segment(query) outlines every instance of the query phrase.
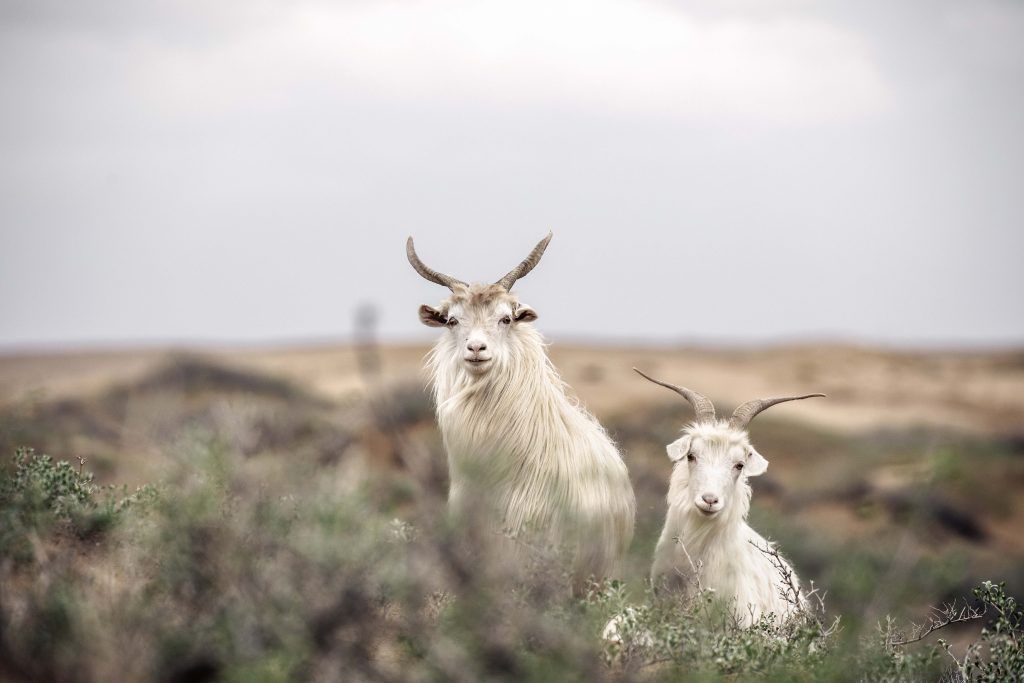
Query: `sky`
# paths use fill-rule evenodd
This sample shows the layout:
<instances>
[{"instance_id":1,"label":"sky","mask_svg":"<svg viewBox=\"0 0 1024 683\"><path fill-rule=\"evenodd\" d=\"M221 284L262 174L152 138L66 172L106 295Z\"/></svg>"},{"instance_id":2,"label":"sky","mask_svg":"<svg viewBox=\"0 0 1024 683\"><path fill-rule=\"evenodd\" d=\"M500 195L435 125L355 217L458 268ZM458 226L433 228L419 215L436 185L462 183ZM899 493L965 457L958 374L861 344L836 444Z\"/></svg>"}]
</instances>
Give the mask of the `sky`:
<instances>
[{"instance_id":1,"label":"sky","mask_svg":"<svg viewBox=\"0 0 1024 683\"><path fill-rule=\"evenodd\" d=\"M359 309L373 307L383 339L426 340L437 334L418 323L417 306L440 301L447 291L420 278L405 261L404 240L411 234L425 263L465 280L493 281L512 268L550 228L555 236L541 265L515 289L541 315L537 324L552 340L671 343L765 343L826 339L892 345L1024 345L1024 2L735 0L688 2L628 0L353 0L345 2L238 0L126 3L115 0L3 0L0 14L0 349L177 343L292 343L349 338Z\"/></svg>"}]
</instances>

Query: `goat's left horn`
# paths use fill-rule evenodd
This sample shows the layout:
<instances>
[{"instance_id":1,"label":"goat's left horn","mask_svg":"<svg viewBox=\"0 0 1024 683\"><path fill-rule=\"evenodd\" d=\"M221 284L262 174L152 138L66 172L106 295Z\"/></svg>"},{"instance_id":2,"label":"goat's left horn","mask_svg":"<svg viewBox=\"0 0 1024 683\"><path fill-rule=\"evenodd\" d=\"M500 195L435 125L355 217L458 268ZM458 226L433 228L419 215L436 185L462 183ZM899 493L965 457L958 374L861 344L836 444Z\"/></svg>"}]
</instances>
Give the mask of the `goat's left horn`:
<instances>
[{"instance_id":1,"label":"goat's left horn","mask_svg":"<svg viewBox=\"0 0 1024 683\"><path fill-rule=\"evenodd\" d=\"M407 257L410 263L413 267L423 278L440 285L453 289L455 285L466 285L461 280L434 270L425 265L419 258L414 247L413 239L410 235L407 240Z\"/></svg>"},{"instance_id":2,"label":"goat's left horn","mask_svg":"<svg viewBox=\"0 0 1024 683\"><path fill-rule=\"evenodd\" d=\"M657 380L647 375L638 369L634 367L633 370L646 379L654 383L667 388L683 396L691 405L696 412L696 423L714 422L716 418L716 412L713 403L706 397L692 390Z\"/></svg>"},{"instance_id":3,"label":"goat's left horn","mask_svg":"<svg viewBox=\"0 0 1024 683\"><path fill-rule=\"evenodd\" d=\"M745 429L756 415L770 407L783 402L819 397L825 397L827 395L820 393L799 396L771 398L765 399L757 399L749 401L743 404L736 409L730 419L729 426L735 429Z\"/></svg>"},{"instance_id":4,"label":"goat's left horn","mask_svg":"<svg viewBox=\"0 0 1024 683\"><path fill-rule=\"evenodd\" d=\"M549 233L538 243L524 260L512 270L494 284L496 284L509 291L516 281L529 273L539 262L553 235L550 230Z\"/></svg>"}]
</instances>

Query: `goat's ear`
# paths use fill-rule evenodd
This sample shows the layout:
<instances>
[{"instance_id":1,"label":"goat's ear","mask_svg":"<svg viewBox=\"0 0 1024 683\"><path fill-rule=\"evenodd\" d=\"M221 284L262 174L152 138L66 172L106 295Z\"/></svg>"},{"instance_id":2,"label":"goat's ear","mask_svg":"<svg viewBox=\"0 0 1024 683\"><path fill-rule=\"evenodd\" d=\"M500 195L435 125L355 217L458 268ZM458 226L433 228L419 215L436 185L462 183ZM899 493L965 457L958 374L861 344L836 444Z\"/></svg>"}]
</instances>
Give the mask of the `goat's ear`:
<instances>
[{"instance_id":1,"label":"goat's ear","mask_svg":"<svg viewBox=\"0 0 1024 683\"><path fill-rule=\"evenodd\" d=\"M537 319L538 315L532 307L524 304L519 304L516 309L514 315L514 319L518 322L530 322Z\"/></svg>"},{"instance_id":2,"label":"goat's ear","mask_svg":"<svg viewBox=\"0 0 1024 683\"><path fill-rule=\"evenodd\" d=\"M687 456L691 447L691 436L686 435L674 442L667 445L666 449L669 459L674 462L678 462Z\"/></svg>"},{"instance_id":3,"label":"goat's ear","mask_svg":"<svg viewBox=\"0 0 1024 683\"><path fill-rule=\"evenodd\" d=\"M760 454L755 449L751 448L746 460L746 464L742 472L747 476L758 476L764 474L768 467L768 461Z\"/></svg>"},{"instance_id":4,"label":"goat's ear","mask_svg":"<svg viewBox=\"0 0 1024 683\"><path fill-rule=\"evenodd\" d=\"M418 312L420 320L424 325L432 327L444 327L447 323L447 315L439 310L426 305L421 305Z\"/></svg>"}]
</instances>

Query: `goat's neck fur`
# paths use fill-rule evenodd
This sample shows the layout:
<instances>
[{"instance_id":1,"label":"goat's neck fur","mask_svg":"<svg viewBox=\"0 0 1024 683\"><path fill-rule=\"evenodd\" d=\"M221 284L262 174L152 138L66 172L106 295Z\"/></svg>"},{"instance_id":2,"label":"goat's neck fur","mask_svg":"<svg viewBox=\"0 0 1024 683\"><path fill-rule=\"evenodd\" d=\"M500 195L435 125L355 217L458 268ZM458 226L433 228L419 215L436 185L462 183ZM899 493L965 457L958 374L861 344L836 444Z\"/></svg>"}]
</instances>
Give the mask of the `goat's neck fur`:
<instances>
[{"instance_id":1,"label":"goat's neck fur","mask_svg":"<svg viewBox=\"0 0 1024 683\"><path fill-rule=\"evenodd\" d=\"M694 493L689 487L687 463L684 459L674 465L667 499L668 507L665 525L656 548L651 578L655 585L668 584L692 589L699 585L735 602L735 615L745 626L753 625L762 614L775 613L781 618L792 614L794 606L780 596L780 589L784 589L780 572L765 553L758 549L775 547L747 524L752 492L745 475L737 478L728 504L719 515L710 518L701 514L694 505ZM728 434L729 426L723 422L716 424L689 425L683 433L704 438L736 438L736 434ZM792 582L798 586L798 580L794 573Z\"/></svg>"}]
</instances>

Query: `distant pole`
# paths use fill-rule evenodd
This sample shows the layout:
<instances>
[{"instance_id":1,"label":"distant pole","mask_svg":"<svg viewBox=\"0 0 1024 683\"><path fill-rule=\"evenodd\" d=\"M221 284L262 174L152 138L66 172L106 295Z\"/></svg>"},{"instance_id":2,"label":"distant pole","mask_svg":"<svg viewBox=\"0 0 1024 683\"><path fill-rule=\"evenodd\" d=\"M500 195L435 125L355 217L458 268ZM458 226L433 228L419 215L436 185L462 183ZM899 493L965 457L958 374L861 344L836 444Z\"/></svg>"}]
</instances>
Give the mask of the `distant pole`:
<instances>
[{"instance_id":1,"label":"distant pole","mask_svg":"<svg viewBox=\"0 0 1024 683\"><path fill-rule=\"evenodd\" d=\"M379 382L381 371L381 361L376 331L379 317L377 309L374 304L367 302L362 304L357 308L354 319L354 330L355 350L360 371L365 382L369 385Z\"/></svg>"}]
</instances>

